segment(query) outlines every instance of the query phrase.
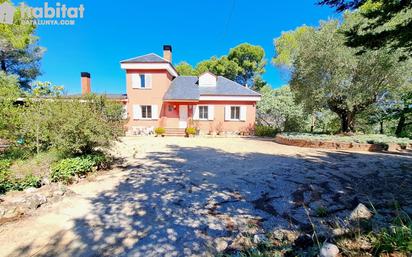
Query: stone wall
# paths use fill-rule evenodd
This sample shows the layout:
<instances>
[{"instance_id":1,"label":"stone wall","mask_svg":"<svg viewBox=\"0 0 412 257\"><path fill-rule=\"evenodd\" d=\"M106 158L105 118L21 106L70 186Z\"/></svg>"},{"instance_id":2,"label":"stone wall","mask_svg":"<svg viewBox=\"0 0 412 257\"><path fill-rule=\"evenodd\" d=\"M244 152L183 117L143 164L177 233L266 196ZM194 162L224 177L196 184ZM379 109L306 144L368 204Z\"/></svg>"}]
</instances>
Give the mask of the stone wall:
<instances>
[{"instance_id":1,"label":"stone wall","mask_svg":"<svg viewBox=\"0 0 412 257\"><path fill-rule=\"evenodd\" d=\"M386 150L384 145L378 144L357 143L351 142L324 141L317 140L303 139L295 139L284 137L286 136L278 135L275 138L275 142L281 144L293 146L312 148L330 149L337 150L343 150L364 151L377 152L381 152ZM386 151L399 151L403 149L397 144L389 144L388 143L389 147Z\"/></svg>"}]
</instances>

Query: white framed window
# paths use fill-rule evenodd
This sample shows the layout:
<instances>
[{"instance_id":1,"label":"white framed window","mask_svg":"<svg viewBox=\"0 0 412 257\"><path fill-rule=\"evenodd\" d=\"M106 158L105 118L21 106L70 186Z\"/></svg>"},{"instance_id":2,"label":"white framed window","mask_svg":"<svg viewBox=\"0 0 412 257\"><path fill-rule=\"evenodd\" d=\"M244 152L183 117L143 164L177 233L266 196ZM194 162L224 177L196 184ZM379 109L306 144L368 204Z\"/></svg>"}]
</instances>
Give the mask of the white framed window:
<instances>
[{"instance_id":1,"label":"white framed window","mask_svg":"<svg viewBox=\"0 0 412 257\"><path fill-rule=\"evenodd\" d=\"M199 119L202 120L208 120L208 106L199 106Z\"/></svg>"},{"instance_id":2,"label":"white framed window","mask_svg":"<svg viewBox=\"0 0 412 257\"><path fill-rule=\"evenodd\" d=\"M132 72L131 77L132 88L137 89L147 89L152 87L152 74L145 74L133 73Z\"/></svg>"},{"instance_id":3,"label":"white framed window","mask_svg":"<svg viewBox=\"0 0 412 257\"><path fill-rule=\"evenodd\" d=\"M214 105L196 105L195 107L194 105L193 119L196 120L214 120Z\"/></svg>"},{"instance_id":4,"label":"white framed window","mask_svg":"<svg viewBox=\"0 0 412 257\"><path fill-rule=\"evenodd\" d=\"M144 119L152 119L152 106L150 105L141 105L141 118Z\"/></svg>"},{"instance_id":5,"label":"white framed window","mask_svg":"<svg viewBox=\"0 0 412 257\"><path fill-rule=\"evenodd\" d=\"M230 119L233 120L240 120L240 106L231 106L230 109Z\"/></svg>"},{"instance_id":6,"label":"white framed window","mask_svg":"<svg viewBox=\"0 0 412 257\"><path fill-rule=\"evenodd\" d=\"M246 106L233 106L227 105L229 106L225 106L225 120L232 121L245 121L246 119Z\"/></svg>"}]
</instances>

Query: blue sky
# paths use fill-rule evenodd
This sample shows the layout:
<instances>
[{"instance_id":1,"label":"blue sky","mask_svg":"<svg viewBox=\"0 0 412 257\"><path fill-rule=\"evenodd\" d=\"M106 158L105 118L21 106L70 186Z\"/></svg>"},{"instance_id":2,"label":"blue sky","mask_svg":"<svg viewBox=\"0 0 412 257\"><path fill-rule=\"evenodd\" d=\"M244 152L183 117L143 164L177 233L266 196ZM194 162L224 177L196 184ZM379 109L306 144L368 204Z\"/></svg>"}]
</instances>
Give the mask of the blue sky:
<instances>
[{"instance_id":1,"label":"blue sky","mask_svg":"<svg viewBox=\"0 0 412 257\"><path fill-rule=\"evenodd\" d=\"M162 55L162 45L170 43L173 47L173 63L176 64L181 61L186 61L193 65L202 60L226 54L230 48L244 42L264 46L268 63L264 77L274 88L286 84L284 77L270 62L274 54L273 39L279 36L284 31L291 30L303 24L317 25L319 20L338 16L332 9L315 5L316 0L275 1L271 0L210 0L206 1L186 0L166 1L154 0L124 1L58 0L60 1L47 1L51 7L57 2L75 7L82 3L85 7L84 18L77 20L75 26L39 26L36 34L40 37L39 44L47 49L41 64L42 75L39 80L52 82L64 86L68 93L80 93L80 71L91 72L92 82L92 90L96 92L125 93L125 78L124 71L120 69L119 61L125 59L152 52ZM27 0L30 6L42 6L44 1Z\"/></svg>"}]
</instances>

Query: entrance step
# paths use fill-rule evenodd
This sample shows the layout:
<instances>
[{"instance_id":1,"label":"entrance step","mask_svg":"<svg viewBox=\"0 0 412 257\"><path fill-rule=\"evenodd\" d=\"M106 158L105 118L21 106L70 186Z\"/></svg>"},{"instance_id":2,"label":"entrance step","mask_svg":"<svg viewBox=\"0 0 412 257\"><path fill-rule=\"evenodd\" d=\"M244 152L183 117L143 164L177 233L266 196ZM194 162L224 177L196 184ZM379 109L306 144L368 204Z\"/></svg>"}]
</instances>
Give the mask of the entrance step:
<instances>
[{"instance_id":1,"label":"entrance step","mask_svg":"<svg viewBox=\"0 0 412 257\"><path fill-rule=\"evenodd\" d=\"M174 136L185 137L186 135L185 128L165 128L165 134L163 135L168 136Z\"/></svg>"}]
</instances>

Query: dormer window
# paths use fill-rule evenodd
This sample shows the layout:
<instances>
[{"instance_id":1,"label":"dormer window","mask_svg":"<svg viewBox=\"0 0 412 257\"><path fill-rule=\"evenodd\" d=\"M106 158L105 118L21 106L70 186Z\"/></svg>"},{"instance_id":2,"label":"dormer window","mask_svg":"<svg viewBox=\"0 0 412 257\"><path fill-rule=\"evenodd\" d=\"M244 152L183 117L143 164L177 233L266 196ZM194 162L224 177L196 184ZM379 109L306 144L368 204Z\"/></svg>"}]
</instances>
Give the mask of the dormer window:
<instances>
[{"instance_id":1,"label":"dormer window","mask_svg":"<svg viewBox=\"0 0 412 257\"><path fill-rule=\"evenodd\" d=\"M143 73L145 74L132 73L131 76L131 80L132 88L137 89L147 89L152 87L152 76L151 74Z\"/></svg>"},{"instance_id":2,"label":"dormer window","mask_svg":"<svg viewBox=\"0 0 412 257\"><path fill-rule=\"evenodd\" d=\"M199 87L216 87L217 77L213 74L209 72L205 72L199 76Z\"/></svg>"}]
</instances>

